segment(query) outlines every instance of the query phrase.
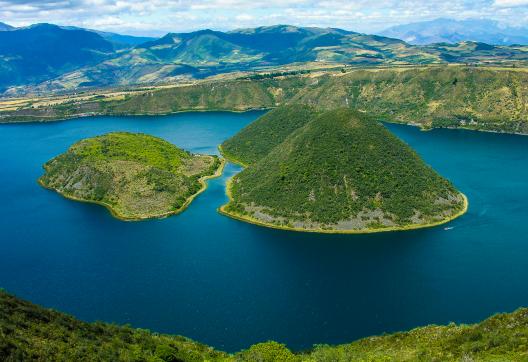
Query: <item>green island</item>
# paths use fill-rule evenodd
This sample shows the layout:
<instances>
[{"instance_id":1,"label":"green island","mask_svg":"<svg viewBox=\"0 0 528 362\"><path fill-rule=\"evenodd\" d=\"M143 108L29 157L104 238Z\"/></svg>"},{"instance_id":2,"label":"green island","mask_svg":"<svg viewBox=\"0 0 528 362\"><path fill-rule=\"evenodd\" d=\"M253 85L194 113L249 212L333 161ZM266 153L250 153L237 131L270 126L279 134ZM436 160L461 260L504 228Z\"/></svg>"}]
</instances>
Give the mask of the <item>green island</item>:
<instances>
[{"instance_id":1,"label":"green island","mask_svg":"<svg viewBox=\"0 0 528 362\"><path fill-rule=\"evenodd\" d=\"M335 346L325 345L315 345L310 351L292 352L285 345L272 341L256 344L237 353L230 354L181 336L154 333L147 330L100 322L86 323L66 314L38 306L0 290L0 359L7 362L18 361L119 361L186 362L216 361L229 362L284 362L394 361L526 361L528 357L528 309L522 308L512 313L498 314L476 324L451 324L444 326L432 325L416 328L410 331L369 337L350 343Z\"/></svg>"},{"instance_id":2,"label":"green island","mask_svg":"<svg viewBox=\"0 0 528 362\"><path fill-rule=\"evenodd\" d=\"M271 111L227 141L220 148L226 158L247 166L243 171L233 177L228 184L227 191L230 201L220 208L220 212L234 218L263 226L291 230L330 233L361 233L403 230L440 225L465 213L468 206L466 197L449 182L424 163L415 152L386 129L383 125L364 114L344 108L325 112L320 112L310 107L299 105L291 105Z\"/></svg>"},{"instance_id":3,"label":"green island","mask_svg":"<svg viewBox=\"0 0 528 362\"><path fill-rule=\"evenodd\" d=\"M79 141L70 147L67 151L44 164L45 174L37 181L43 186L53 190L70 199L99 204L107 207L114 216L123 220L138 220L150 218L160 218L179 213L185 209L199 193L206 188L205 179L220 176L225 161L216 156L191 154L159 138L143 134L117 132Z\"/></svg>"}]
</instances>

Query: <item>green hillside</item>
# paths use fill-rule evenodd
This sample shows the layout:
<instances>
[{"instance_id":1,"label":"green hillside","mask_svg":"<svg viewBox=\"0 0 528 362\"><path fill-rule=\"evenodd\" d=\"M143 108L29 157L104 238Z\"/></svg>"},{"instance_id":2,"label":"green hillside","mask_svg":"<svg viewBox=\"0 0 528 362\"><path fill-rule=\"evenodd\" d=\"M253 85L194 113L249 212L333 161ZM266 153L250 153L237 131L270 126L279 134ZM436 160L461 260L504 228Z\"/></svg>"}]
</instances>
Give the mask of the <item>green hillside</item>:
<instances>
[{"instance_id":1,"label":"green hillside","mask_svg":"<svg viewBox=\"0 0 528 362\"><path fill-rule=\"evenodd\" d=\"M97 34L92 32L80 29L70 30L51 24L37 24L32 26L5 31L0 31L0 93L10 86L33 84L52 79L80 68L95 65L115 55L113 44Z\"/></svg>"},{"instance_id":2,"label":"green hillside","mask_svg":"<svg viewBox=\"0 0 528 362\"><path fill-rule=\"evenodd\" d=\"M348 107L360 110L392 122L415 124L425 128L436 127L460 127L481 130L486 130L528 134L528 109L525 104L528 97L528 72L524 70L447 66L409 69L355 70L338 77L321 77L316 86L308 86L296 94L290 101L316 105L327 108Z\"/></svg>"},{"instance_id":3,"label":"green hillside","mask_svg":"<svg viewBox=\"0 0 528 362\"><path fill-rule=\"evenodd\" d=\"M223 154L228 156L230 160L246 165L252 164L264 157L276 146L283 142L293 131L309 122L312 118L318 114L315 108L297 104L280 107L270 111L244 128L233 137L225 141L221 146L221 150Z\"/></svg>"},{"instance_id":4,"label":"green hillside","mask_svg":"<svg viewBox=\"0 0 528 362\"><path fill-rule=\"evenodd\" d=\"M305 125L299 128L291 127L291 134L259 160L262 142L257 141L259 133L282 134L282 122L289 122L280 108L271 112L256 123L255 128L262 127L262 132L244 130L227 142L226 148L235 160L250 161L247 168L233 178L229 185L230 201L221 211L238 219L266 226L305 231L354 233L404 229L435 225L446 222L464 213L467 205L464 197L449 183L423 162L416 153L377 122L362 114L346 109L329 111L321 115L311 114ZM295 112L290 108L285 112ZM256 149L251 149L254 141Z\"/></svg>"},{"instance_id":5,"label":"green hillside","mask_svg":"<svg viewBox=\"0 0 528 362\"><path fill-rule=\"evenodd\" d=\"M131 97L123 101L104 104L106 112L112 114L151 114L170 113L191 110L222 110L243 111L251 109L272 108L291 98L301 88L305 86L307 80L299 77L291 77L284 79L266 79L257 81L247 80L236 80L220 82L203 83L185 87L175 87Z\"/></svg>"},{"instance_id":6,"label":"green hillside","mask_svg":"<svg viewBox=\"0 0 528 362\"><path fill-rule=\"evenodd\" d=\"M435 55L444 61L450 63L492 64L525 64L528 59L528 53L524 47L519 45L505 46L492 45L480 42L468 41L462 41L454 44L442 43L425 46L423 50Z\"/></svg>"},{"instance_id":7,"label":"green hillside","mask_svg":"<svg viewBox=\"0 0 528 362\"><path fill-rule=\"evenodd\" d=\"M94 323L85 323L65 314L41 307L17 298L0 290L0 360L8 362L23 361L109 361L192 362L211 361L284 362L407 361L524 361L528 359L527 345L528 335L528 309L520 309L513 313L496 315L478 324L470 325L427 326L404 332L375 337L369 337L352 343L335 346L317 345L311 350L303 353L293 353L283 345L275 342L260 343L238 353L230 355L181 336L162 335L144 330L98 322Z\"/></svg>"},{"instance_id":8,"label":"green hillside","mask_svg":"<svg viewBox=\"0 0 528 362\"><path fill-rule=\"evenodd\" d=\"M258 80L243 79L200 83L187 86L146 90L137 94L127 95L116 100L112 97L96 96L88 100L73 100L54 105L45 104L41 106L22 107L14 111L0 112L0 122L16 122L56 120L89 115L153 115L166 114L187 111L245 111L253 109L262 109L273 108L288 101L310 82L309 78L296 76L269 78Z\"/></svg>"},{"instance_id":9,"label":"green hillside","mask_svg":"<svg viewBox=\"0 0 528 362\"><path fill-rule=\"evenodd\" d=\"M213 75L243 71L255 71L292 65L302 65L305 69L314 65L358 66L365 67L456 63L461 64L482 64L526 66L528 61L528 48L521 46L493 46L482 43L464 42L453 44L436 44L425 46L410 45L402 40L332 28L298 27L286 25L279 25L226 32L203 30L187 33L170 33L159 39L138 44L133 47L116 44L111 35L99 32L102 37L92 31L67 27L54 27L65 34L53 42L49 42L44 29L33 29L35 39L45 39L37 44L25 36L26 29L15 29L2 35L7 47L0 46L0 90L10 87L7 94L71 90L81 87L98 87L177 82L203 78ZM75 44L68 43L74 32L83 32L107 44L108 48L85 51L93 45L83 43L82 39ZM79 46L83 47L80 59L78 54L64 66L48 66L59 54L62 59L70 55L63 49L75 49ZM47 50L35 58L24 52L13 54L12 50L21 48L33 50L42 46ZM39 69L38 76L24 72ZM129 38L116 36L121 40Z\"/></svg>"},{"instance_id":10,"label":"green hillside","mask_svg":"<svg viewBox=\"0 0 528 362\"><path fill-rule=\"evenodd\" d=\"M238 30L228 32L205 30L188 33L170 33L159 39L141 44L132 49L117 53L112 57L92 66L79 68L63 74L50 82L45 82L36 88L42 91L70 89L81 86L107 86L161 83L177 81L182 79L201 78L212 75L237 71L257 70L264 67L275 67L290 64L315 62L366 65L393 64L419 64L438 63L442 61L438 54L433 54L399 40L329 28L307 28L282 25Z\"/></svg>"},{"instance_id":11,"label":"green hillside","mask_svg":"<svg viewBox=\"0 0 528 362\"><path fill-rule=\"evenodd\" d=\"M203 179L220 172L221 162L217 156L193 155L161 139L143 134L119 133L111 133L105 135L87 139L77 142L66 152L49 161L44 165L45 173L39 180L41 185L54 190L71 199L97 203L107 207L115 216L122 219L131 220L168 216L182 211L205 186Z\"/></svg>"},{"instance_id":12,"label":"green hillside","mask_svg":"<svg viewBox=\"0 0 528 362\"><path fill-rule=\"evenodd\" d=\"M219 361L228 355L183 337L155 334L145 330L102 323L85 323L65 314L37 306L0 291L0 360L13 362L24 361L150 361L154 362L169 361L201 362L207 360Z\"/></svg>"},{"instance_id":13,"label":"green hillside","mask_svg":"<svg viewBox=\"0 0 528 362\"><path fill-rule=\"evenodd\" d=\"M77 101L73 100L55 105L43 104L34 107L33 103L15 110L0 112L0 122L64 119L81 115L114 115L159 114L197 110L218 110L239 111L262 108L273 108L280 105L300 103L326 109L347 107L367 112L373 116L387 121L418 125L423 128L450 127L528 134L528 110L525 106L528 95L528 73L527 69L485 68L458 66L431 66L393 69L352 69L345 72L271 76L260 79L245 79L206 82L180 87L153 89L116 99L103 97Z\"/></svg>"}]
</instances>

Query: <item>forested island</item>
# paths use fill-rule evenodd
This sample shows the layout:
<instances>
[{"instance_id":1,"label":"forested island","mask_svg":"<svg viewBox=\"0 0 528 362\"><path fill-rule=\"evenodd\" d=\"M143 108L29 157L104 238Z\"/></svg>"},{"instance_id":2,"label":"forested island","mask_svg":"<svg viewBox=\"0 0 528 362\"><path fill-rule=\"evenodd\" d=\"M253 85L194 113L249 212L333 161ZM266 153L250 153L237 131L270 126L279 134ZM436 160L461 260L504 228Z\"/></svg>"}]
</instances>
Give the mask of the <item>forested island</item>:
<instances>
[{"instance_id":1,"label":"forested island","mask_svg":"<svg viewBox=\"0 0 528 362\"><path fill-rule=\"evenodd\" d=\"M291 230L330 233L358 233L412 229L442 224L462 215L467 209L467 198L449 182L424 163L414 151L391 133L381 124L365 114L344 108L328 111L320 111L308 106L294 105L275 109L241 131L222 145L221 150L227 159L248 166L228 183L229 203L221 208L221 212L234 218L264 226Z\"/></svg>"},{"instance_id":2,"label":"forested island","mask_svg":"<svg viewBox=\"0 0 528 362\"><path fill-rule=\"evenodd\" d=\"M147 330L98 322L86 323L68 315L27 302L0 290L0 359L4 361L119 361L186 362L218 361L307 362L362 361L522 361L528 358L526 343L528 336L528 309L522 308L512 313L496 315L476 324L468 325L452 323L446 326L431 325L414 329L410 331L365 338L348 344L334 346L326 345L316 345L310 350L297 353L290 351L285 345L272 341L256 344L245 350L232 354L221 351L181 336L154 333Z\"/></svg>"},{"instance_id":3,"label":"forested island","mask_svg":"<svg viewBox=\"0 0 528 362\"><path fill-rule=\"evenodd\" d=\"M164 217L178 213L185 209L197 194L206 189L205 179L220 175L223 165L223 160L216 156L191 154L159 138L143 134L117 132L79 141L70 147L67 151L44 164L45 174L38 180L42 186L56 191L67 198L100 204L108 208L115 217L125 220L135 220Z\"/></svg>"}]
</instances>

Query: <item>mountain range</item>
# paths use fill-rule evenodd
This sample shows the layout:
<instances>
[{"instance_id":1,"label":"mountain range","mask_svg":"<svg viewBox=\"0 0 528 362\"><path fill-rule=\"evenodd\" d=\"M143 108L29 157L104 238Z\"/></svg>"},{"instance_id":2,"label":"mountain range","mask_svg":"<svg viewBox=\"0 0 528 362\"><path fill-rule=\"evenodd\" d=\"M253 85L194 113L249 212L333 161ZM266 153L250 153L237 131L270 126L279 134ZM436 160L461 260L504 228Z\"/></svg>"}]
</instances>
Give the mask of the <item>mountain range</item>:
<instances>
[{"instance_id":1,"label":"mountain range","mask_svg":"<svg viewBox=\"0 0 528 362\"><path fill-rule=\"evenodd\" d=\"M394 65L450 63L494 63L515 62L528 60L528 48L520 46L501 46L472 42L465 42L422 46L412 45L402 40L376 35L370 35L334 28L299 27L283 25L234 30L227 32L204 30L187 33L170 33L158 39L126 36L72 27L65 27L49 24L37 24L32 26L0 31L0 91L9 94L31 91L50 91L74 89L80 87L100 87L171 82L183 79L201 78L216 74L237 71L256 71L296 64L306 68L312 65L328 64L345 65Z\"/></svg>"},{"instance_id":2,"label":"mountain range","mask_svg":"<svg viewBox=\"0 0 528 362\"><path fill-rule=\"evenodd\" d=\"M528 28L502 26L498 22L486 19L473 19L459 20L440 18L434 20L395 26L380 32L380 35L390 37L401 39L411 44L421 45L437 43L457 43L463 41L468 41L479 42L496 45L528 44Z\"/></svg>"},{"instance_id":3,"label":"mountain range","mask_svg":"<svg viewBox=\"0 0 528 362\"><path fill-rule=\"evenodd\" d=\"M0 31L7 31L14 30L15 28L5 23L1 22L0 23Z\"/></svg>"}]
</instances>

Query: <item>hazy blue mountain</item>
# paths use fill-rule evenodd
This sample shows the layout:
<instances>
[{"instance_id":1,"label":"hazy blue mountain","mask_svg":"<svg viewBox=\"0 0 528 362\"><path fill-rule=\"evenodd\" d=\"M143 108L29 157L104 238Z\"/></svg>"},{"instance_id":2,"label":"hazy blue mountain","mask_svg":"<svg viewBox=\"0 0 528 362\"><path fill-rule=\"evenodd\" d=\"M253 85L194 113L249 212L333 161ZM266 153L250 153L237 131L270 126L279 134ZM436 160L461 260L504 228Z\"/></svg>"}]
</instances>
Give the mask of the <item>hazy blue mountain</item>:
<instances>
[{"instance_id":1,"label":"hazy blue mountain","mask_svg":"<svg viewBox=\"0 0 528 362\"><path fill-rule=\"evenodd\" d=\"M9 31L15 29L14 27L5 23L1 22L0 23L0 31Z\"/></svg>"},{"instance_id":2,"label":"hazy blue mountain","mask_svg":"<svg viewBox=\"0 0 528 362\"><path fill-rule=\"evenodd\" d=\"M134 36L130 35L126 35L110 32L102 31L91 29L72 26L60 26L64 29L71 30L83 30L93 32L98 34L105 39L113 43L116 49L129 48L147 42L154 40L158 38L152 37Z\"/></svg>"},{"instance_id":3,"label":"hazy blue mountain","mask_svg":"<svg viewBox=\"0 0 528 362\"><path fill-rule=\"evenodd\" d=\"M392 27L380 32L380 35L401 39L411 44L417 44L419 45L437 43L457 43L463 41L470 41L486 43L496 45L528 44L528 28L515 28L502 26L497 22L491 20L479 19L456 20L440 18L435 20L413 23Z\"/></svg>"},{"instance_id":4,"label":"hazy blue mountain","mask_svg":"<svg viewBox=\"0 0 528 362\"><path fill-rule=\"evenodd\" d=\"M153 37L143 37L128 35L124 35L116 33L98 31L94 31L100 35L104 38L116 44L120 44L128 46L134 46L150 41L157 39Z\"/></svg>"},{"instance_id":5,"label":"hazy blue mountain","mask_svg":"<svg viewBox=\"0 0 528 362\"><path fill-rule=\"evenodd\" d=\"M0 32L0 90L15 87L19 88L9 90L10 94L32 90L46 91L87 86L97 87L168 82L186 78L201 78L211 75L234 71L249 71L271 66L279 66L295 63L313 64L332 63L368 66L374 65L428 64L441 62L503 64L513 61L528 62L528 47L518 46L494 46L479 42L465 41L453 44L447 42L426 46L412 45L398 39L331 28L298 27L286 25L269 26L225 32L210 30L203 30L187 33L170 33L158 39L134 37L70 27L63 27L47 24L39 24L34 26Z\"/></svg>"},{"instance_id":6,"label":"hazy blue mountain","mask_svg":"<svg viewBox=\"0 0 528 362\"><path fill-rule=\"evenodd\" d=\"M277 66L298 62L334 62L370 65L404 62L425 63L440 61L439 57L399 40L329 28L304 28L285 25L252 28L226 32L203 30L187 33L170 33L158 39L141 44L132 49L120 53L115 57L94 66L84 68L56 79L52 82L45 84L41 90L59 89L84 85L99 86L165 82L184 77L198 78L230 71L250 70L265 66Z\"/></svg>"},{"instance_id":7,"label":"hazy blue mountain","mask_svg":"<svg viewBox=\"0 0 528 362\"><path fill-rule=\"evenodd\" d=\"M244 29L227 32L205 30L189 33L170 33L160 39L140 45L135 49L141 49L160 59L167 60L174 60L195 66L213 62L217 64L235 62L240 65L275 65L295 62L322 61L340 61L358 63L382 63L389 59L402 59L409 55L407 51L414 56L420 52L402 41L383 37L363 34L332 28L306 28L284 25Z\"/></svg>"},{"instance_id":8,"label":"hazy blue mountain","mask_svg":"<svg viewBox=\"0 0 528 362\"><path fill-rule=\"evenodd\" d=\"M55 25L47 24L38 24L33 26L0 32L0 89L13 84L29 84L49 79L82 67L98 63L114 54L114 48L111 42L92 32L81 30L67 30Z\"/></svg>"}]
</instances>

